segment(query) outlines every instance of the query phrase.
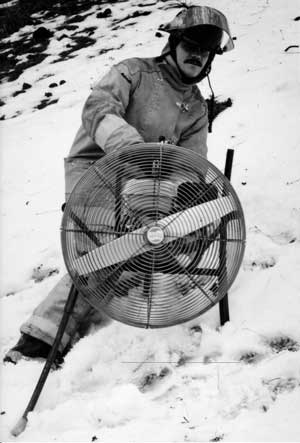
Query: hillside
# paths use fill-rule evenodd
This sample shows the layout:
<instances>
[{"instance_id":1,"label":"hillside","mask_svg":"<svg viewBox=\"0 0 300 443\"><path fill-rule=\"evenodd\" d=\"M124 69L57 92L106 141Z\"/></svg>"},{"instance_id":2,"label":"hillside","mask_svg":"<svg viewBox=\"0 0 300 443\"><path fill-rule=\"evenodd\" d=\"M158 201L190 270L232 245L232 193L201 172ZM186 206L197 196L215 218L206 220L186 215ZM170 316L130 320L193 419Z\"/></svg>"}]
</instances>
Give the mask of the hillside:
<instances>
[{"instance_id":1,"label":"hillside","mask_svg":"<svg viewBox=\"0 0 300 443\"><path fill-rule=\"evenodd\" d=\"M228 18L235 41L235 50L215 60L211 80L218 100L225 102L230 98L233 105L217 116L208 140L210 161L223 171L227 148L235 149L232 183L243 205L247 227L247 247L242 267L229 295L231 321L220 329L218 307L213 308L201 317L183 325L159 330L143 330L112 322L100 328L93 327L88 335L77 343L67 356L61 369L51 373L34 412L30 414L26 431L15 439L9 433L26 406L43 366L43 361L22 361L17 365L1 364L1 441L43 442L118 441L128 442L239 441L300 441L299 411L300 407L300 251L299 54L300 10L295 1L243 0L210 0L208 4L222 10ZM60 243L61 205L64 199L63 162L80 123L82 106L94 82L106 72L112 64L132 56L150 57L159 54L166 41L166 36L157 32L159 25L173 17L177 11L172 1L130 0L114 2L77 2L83 6L75 11L35 11L28 24L1 41L2 98L0 103L1 169L1 341L1 359L18 338L21 324L65 272ZM198 85L206 99L211 94L206 82ZM42 26L48 31L42 37L33 33Z\"/></svg>"}]
</instances>

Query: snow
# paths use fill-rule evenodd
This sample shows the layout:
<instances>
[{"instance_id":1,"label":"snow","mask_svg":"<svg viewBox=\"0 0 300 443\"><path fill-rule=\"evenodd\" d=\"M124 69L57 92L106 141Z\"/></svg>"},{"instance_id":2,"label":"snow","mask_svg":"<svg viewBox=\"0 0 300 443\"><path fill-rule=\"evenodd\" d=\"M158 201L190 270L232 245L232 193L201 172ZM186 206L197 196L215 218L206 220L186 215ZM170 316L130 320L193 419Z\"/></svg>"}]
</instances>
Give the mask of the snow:
<instances>
[{"instance_id":1,"label":"snow","mask_svg":"<svg viewBox=\"0 0 300 443\"><path fill-rule=\"evenodd\" d=\"M111 321L99 328L93 327L88 335L79 341L68 355L62 368L50 374L34 412L30 413L26 430L16 439L9 432L24 411L43 366L43 361L21 361L18 365L4 364L1 368L1 441L50 442L111 441L137 442L230 441L300 441L299 411L300 407L300 244L299 93L299 50L284 51L289 45L298 44L300 22L293 19L300 13L295 1L243 0L211 0L209 4L223 11L229 19L233 35L237 37L235 50L215 60L211 81L219 99L233 98L233 106L218 116L213 125L213 133L209 135L209 160L223 171L227 147L235 149L232 183L243 205L247 227L247 246L244 262L230 293L230 322L220 327L217 307L190 323L165 329L144 331ZM111 31L111 22L135 11L139 2L131 1L111 4L112 18L96 19L97 8L92 7L86 19L78 24L80 30L93 26L97 27L95 44L76 52L76 57L50 64L69 41L54 29L64 21L61 17L49 24L55 35L47 49L48 57L39 64L26 70L19 78L2 86L4 105L0 109L7 119L1 122L1 358L18 339L20 326L65 272L60 246L59 230L61 218L60 206L64 199L63 162L79 124L82 105L93 83L106 72L110 65L126 57L158 55L167 40L153 37L160 23L172 18L177 10L167 8L169 2L146 2L153 14L133 19L134 25ZM34 108L44 97L45 91L51 91L58 102L40 110ZM34 86L13 98L12 93L20 89L25 81ZM11 37L12 41L34 29L28 26ZM210 92L205 81L200 87L206 97ZM190 328L201 324L203 333ZM101 50L111 48L115 50L98 55ZM48 88L53 81L59 85L55 88Z\"/></svg>"}]
</instances>

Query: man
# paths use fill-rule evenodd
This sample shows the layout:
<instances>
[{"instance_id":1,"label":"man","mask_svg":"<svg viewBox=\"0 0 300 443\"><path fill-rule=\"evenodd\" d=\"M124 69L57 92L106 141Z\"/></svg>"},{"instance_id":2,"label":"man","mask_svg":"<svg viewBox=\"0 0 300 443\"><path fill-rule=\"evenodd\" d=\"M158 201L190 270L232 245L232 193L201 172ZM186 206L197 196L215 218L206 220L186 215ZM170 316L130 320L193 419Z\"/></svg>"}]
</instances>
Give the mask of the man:
<instances>
[{"instance_id":1,"label":"man","mask_svg":"<svg viewBox=\"0 0 300 443\"><path fill-rule=\"evenodd\" d=\"M136 143L165 141L195 151L206 158L207 152L206 142L207 138L208 118L207 106L196 84L208 75L215 55L220 54L233 48L233 44L226 18L221 12L213 8L198 6L187 6L169 23L159 28L169 34L168 42L158 58L130 58L116 65L97 83L84 106L82 116L82 124L74 140L69 156L65 161L66 183L66 201L77 182L91 164L107 153ZM47 357L54 340L71 284L71 279L67 274L55 287L48 296L34 311L29 320L21 326L22 335L16 346L7 353L4 360L15 363L24 356L31 357ZM94 311L83 299L79 297L61 342L60 355L64 355L75 336L91 322Z\"/></svg>"}]
</instances>

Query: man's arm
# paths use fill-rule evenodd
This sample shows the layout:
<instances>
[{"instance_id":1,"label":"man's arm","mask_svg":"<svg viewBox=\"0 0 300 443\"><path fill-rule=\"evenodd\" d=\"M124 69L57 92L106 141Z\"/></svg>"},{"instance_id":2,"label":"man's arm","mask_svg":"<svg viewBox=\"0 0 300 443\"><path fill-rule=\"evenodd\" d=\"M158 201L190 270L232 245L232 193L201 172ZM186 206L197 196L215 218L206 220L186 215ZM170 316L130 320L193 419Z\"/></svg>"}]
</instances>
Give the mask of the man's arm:
<instances>
[{"instance_id":1,"label":"man's arm","mask_svg":"<svg viewBox=\"0 0 300 443\"><path fill-rule=\"evenodd\" d=\"M137 84L139 77L139 72L131 73L127 64L123 62L113 67L94 87L83 108L82 117L83 126L88 134L106 153L131 144L143 142L143 139L136 129L125 121L124 117L131 96Z\"/></svg>"}]
</instances>

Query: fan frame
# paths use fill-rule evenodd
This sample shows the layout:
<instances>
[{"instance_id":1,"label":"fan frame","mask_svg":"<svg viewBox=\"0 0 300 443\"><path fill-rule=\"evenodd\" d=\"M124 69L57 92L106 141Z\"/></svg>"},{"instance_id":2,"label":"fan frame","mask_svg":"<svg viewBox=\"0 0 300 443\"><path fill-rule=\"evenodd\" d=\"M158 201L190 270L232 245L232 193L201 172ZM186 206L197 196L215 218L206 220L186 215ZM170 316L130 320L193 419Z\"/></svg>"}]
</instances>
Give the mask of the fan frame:
<instances>
[{"instance_id":1,"label":"fan frame","mask_svg":"<svg viewBox=\"0 0 300 443\"><path fill-rule=\"evenodd\" d=\"M223 283L221 283L224 287L224 267L226 270L226 240L226 229L227 223L231 220L226 220L226 215L220 218L221 222L217 229L221 239L219 250L219 265L216 269L204 268L197 268L202 256L202 252L199 257L195 256L192 263L189 265L188 270L194 275L212 275L218 278L218 285L223 272ZM225 285L228 291L215 303L219 303L220 315L220 321L222 326L229 318L228 290L230 286L226 285L227 275L225 279ZM224 176L226 178L224 185L227 179L230 182L234 150L229 149L227 152ZM73 220L93 242L97 245L97 237L87 227L81 219ZM146 328L160 328L163 326L150 325L131 323L128 321L128 325ZM84 295L84 297L90 305L99 311L99 303L93 303L93 299ZM209 305L201 312L190 317L189 321L202 315L213 306ZM242 252L239 257L239 262L237 266L237 274L243 258L245 247L245 243L244 241ZM80 284L77 285L76 277L72 276L73 283L80 293ZM188 320L177 321L167 326L170 326L186 322ZM245 222L242 210L242 216L240 219L243 225L243 228L245 232ZM158 143L148 143L147 145L158 145ZM122 177L120 177L120 190L121 186ZM116 210L116 219L118 216ZM121 206L117 203L117 207ZM235 276L231 283L235 280Z\"/></svg>"}]
</instances>

